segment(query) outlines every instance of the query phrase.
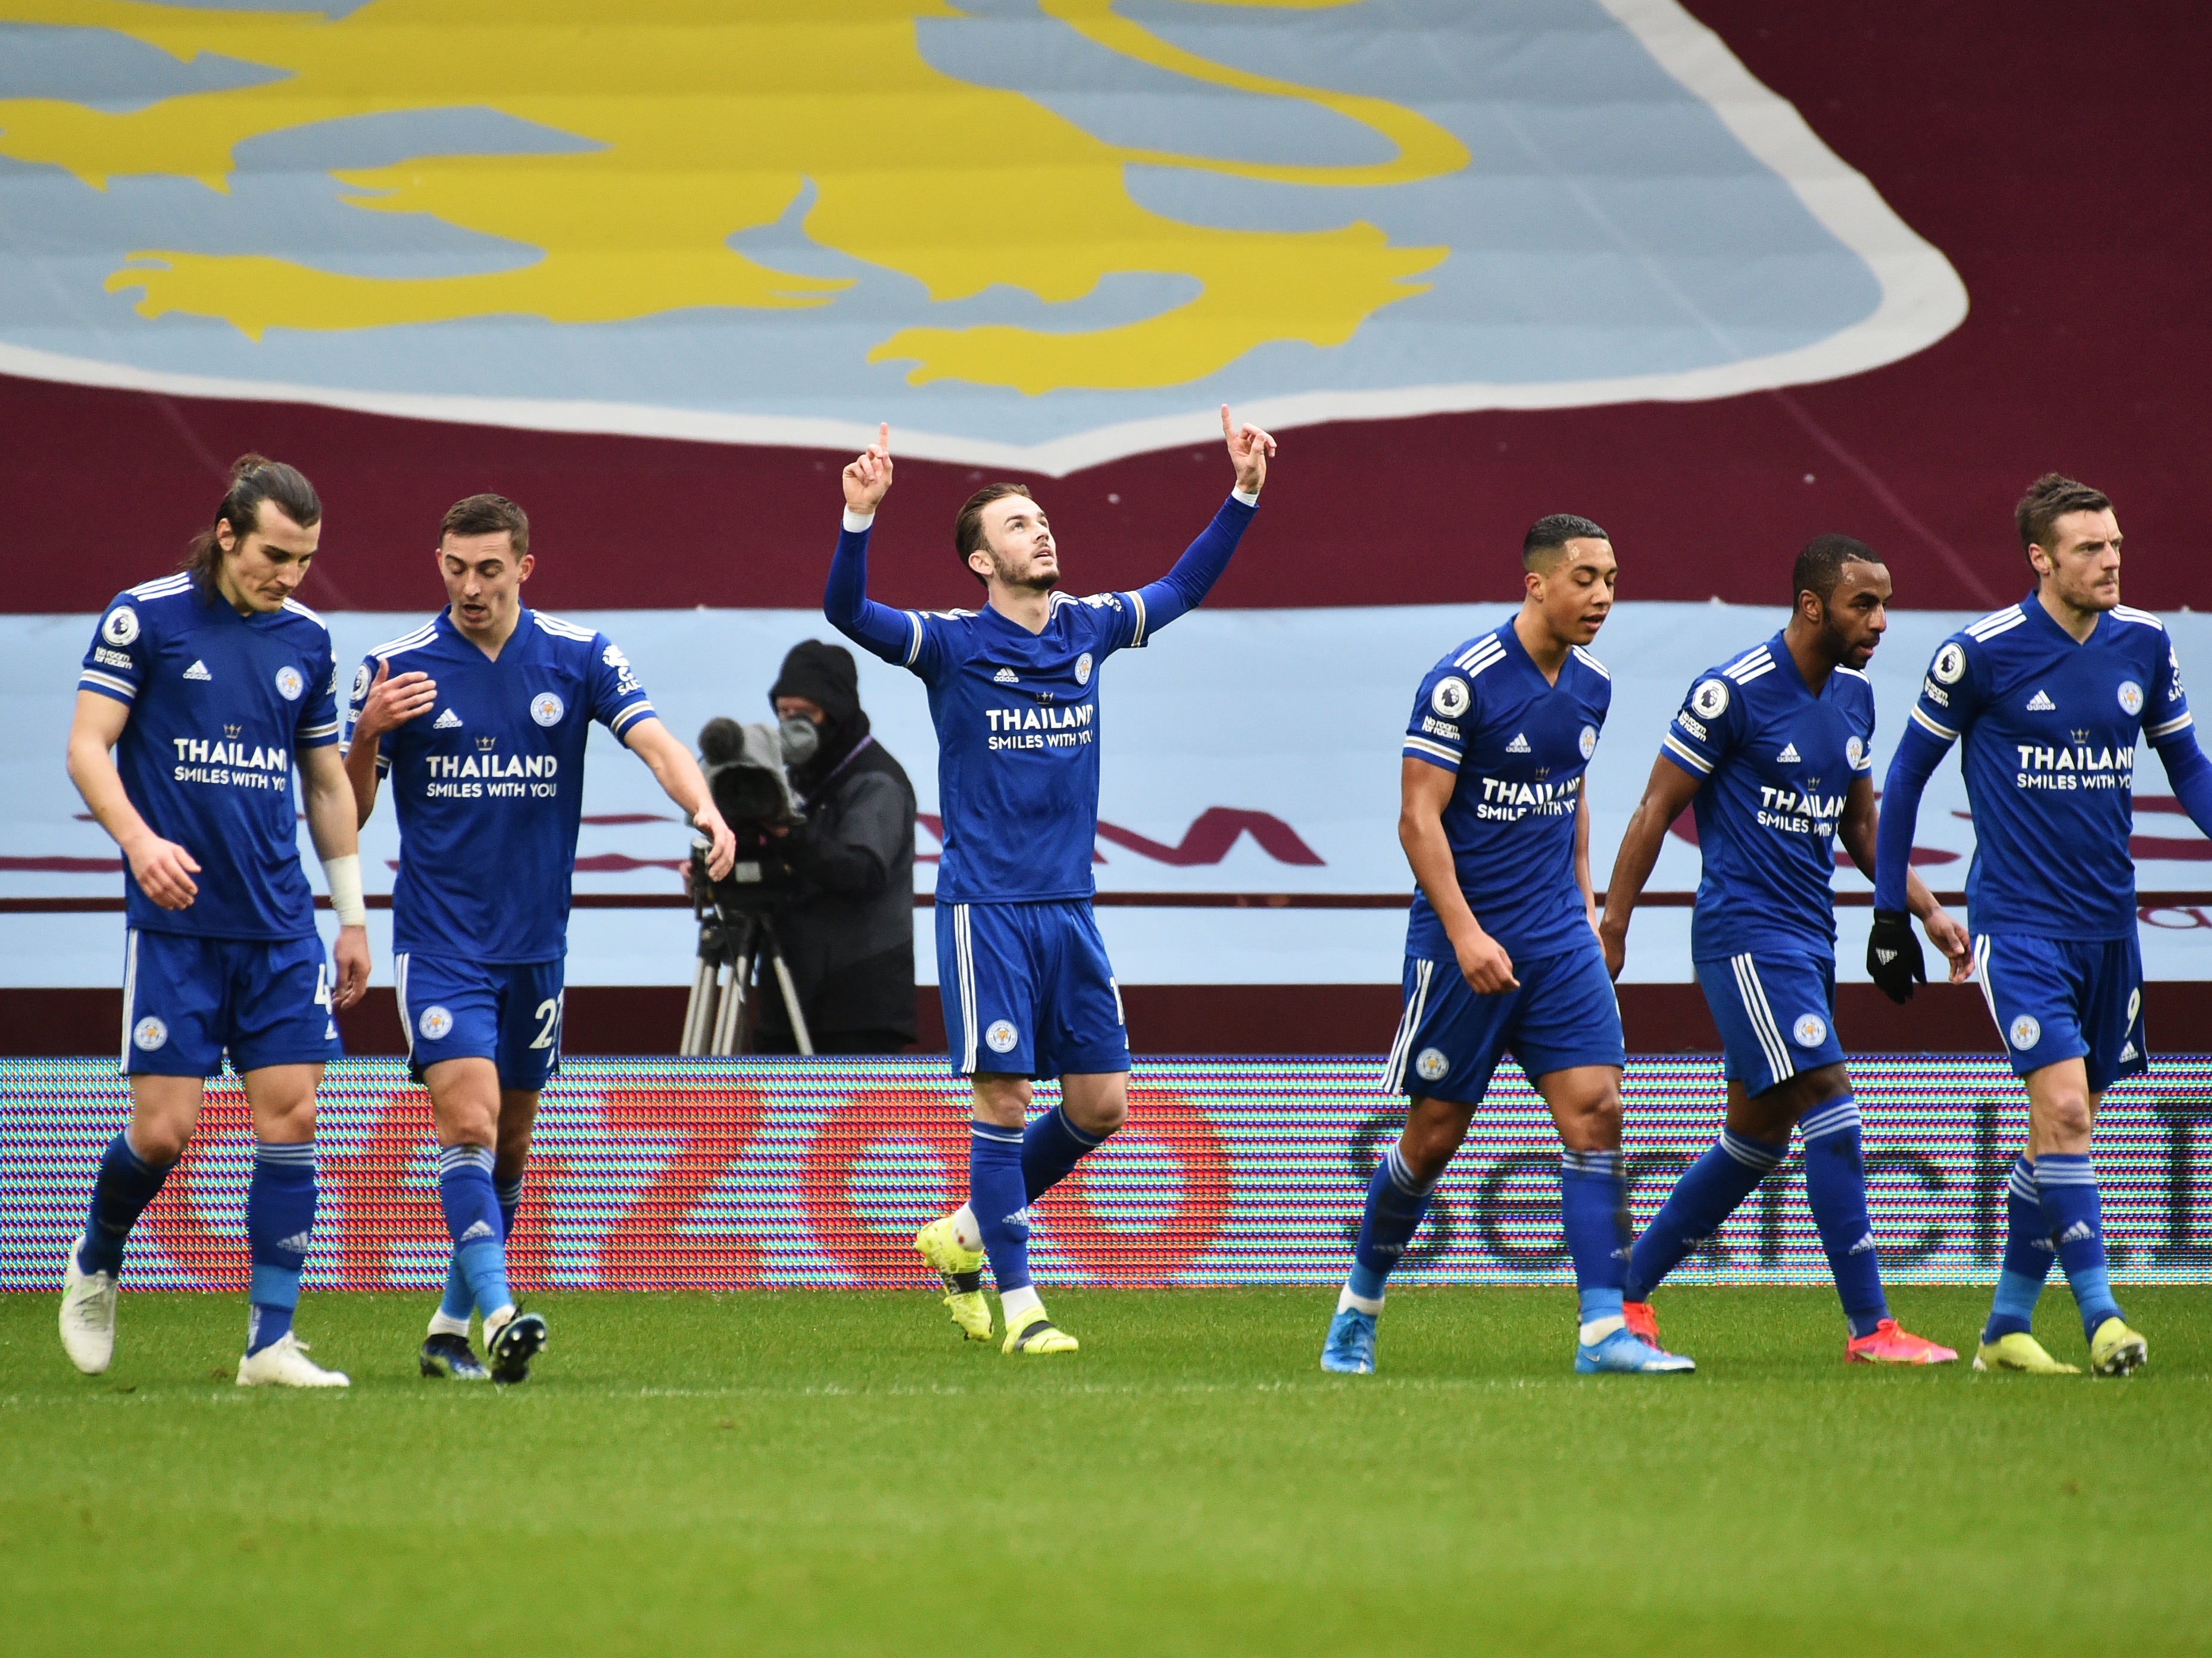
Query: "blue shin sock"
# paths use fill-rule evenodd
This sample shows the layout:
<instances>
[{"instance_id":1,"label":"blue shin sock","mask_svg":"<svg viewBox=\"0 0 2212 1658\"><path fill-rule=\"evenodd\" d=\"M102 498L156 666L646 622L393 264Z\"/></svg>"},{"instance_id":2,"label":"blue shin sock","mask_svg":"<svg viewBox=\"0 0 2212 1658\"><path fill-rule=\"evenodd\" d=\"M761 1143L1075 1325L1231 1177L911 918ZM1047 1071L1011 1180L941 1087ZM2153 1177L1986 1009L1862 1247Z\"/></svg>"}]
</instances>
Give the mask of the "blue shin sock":
<instances>
[{"instance_id":1,"label":"blue shin sock","mask_svg":"<svg viewBox=\"0 0 2212 1658\"><path fill-rule=\"evenodd\" d=\"M1718 1141L1680 1176L1659 1212L1634 1246L1624 1286L1626 1299L1640 1302L1699 1244L1709 1238L1784 1157L1787 1145L1773 1145L1724 1130Z\"/></svg>"},{"instance_id":2,"label":"blue shin sock","mask_svg":"<svg viewBox=\"0 0 2212 1658\"><path fill-rule=\"evenodd\" d=\"M475 1304L475 1296L456 1256L451 1262L440 1309L441 1317L467 1325ZM523 1176L518 1175L508 1181L494 1180L495 1189L501 1221L502 1239L511 1239L523 1189Z\"/></svg>"},{"instance_id":3,"label":"blue shin sock","mask_svg":"<svg viewBox=\"0 0 2212 1658\"><path fill-rule=\"evenodd\" d=\"M2036 1176L2044 1214L2088 1335L2106 1319L2123 1315L2112 1291L2102 1232L2100 1196L2088 1156L2047 1154L2036 1161Z\"/></svg>"},{"instance_id":4,"label":"blue shin sock","mask_svg":"<svg viewBox=\"0 0 2212 1658\"><path fill-rule=\"evenodd\" d=\"M440 1187L441 1205L453 1244L453 1265L467 1285L471 1301L487 1318L514 1303L507 1282L504 1238L491 1176L493 1153L489 1147L459 1145L440 1152Z\"/></svg>"},{"instance_id":5,"label":"blue shin sock","mask_svg":"<svg viewBox=\"0 0 2212 1658\"><path fill-rule=\"evenodd\" d=\"M1619 1151L1577 1152L1564 1149L1559 1156L1563 1226L1577 1284L1580 1323L1620 1316L1630 1252L1625 1185Z\"/></svg>"},{"instance_id":6,"label":"blue shin sock","mask_svg":"<svg viewBox=\"0 0 2212 1658\"><path fill-rule=\"evenodd\" d=\"M1077 1129L1067 1117L1063 1106L1058 1105L1030 1123L1024 1135L1021 1160L1026 1199L1032 1203L1070 1173L1079 1160L1104 1143L1105 1136L1090 1136Z\"/></svg>"},{"instance_id":7,"label":"blue shin sock","mask_svg":"<svg viewBox=\"0 0 2212 1658\"><path fill-rule=\"evenodd\" d=\"M1430 1206L1435 1182L1419 1181L1394 1144L1372 1176L1355 1248L1355 1259L1346 1285L1348 1296L1365 1311L1376 1311L1386 1293L1388 1276L1397 1266Z\"/></svg>"},{"instance_id":8,"label":"blue shin sock","mask_svg":"<svg viewBox=\"0 0 2212 1658\"><path fill-rule=\"evenodd\" d=\"M97 1174L77 1262L80 1272L119 1274L127 1234L161 1187L173 1164L154 1165L140 1157L130 1143L127 1133L118 1133L105 1151Z\"/></svg>"},{"instance_id":9,"label":"blue shin sock","mask_svg":"<svg viewBox=\"0 0 2212 1658\"><path fill-rule=\"evenodd\" d=\"M1801 1121L1807 1193L1834 1280L1854 1337L1871 1335L1888 1314L1866 1200L1860 1112L1855 1096L1848 1094L1814 1108Z\"/></svg>"},{"instance_id":10,"label":"blue shin sock","mask_svg":"<svg viewBox=\"0 0 2212 1658\"><path fill-rule=\"evenodd\" d=\"M1981 1339L1984 1344L1994 1343L2008 1333L2031 1332L2034 1309L2057 1253L2045 1217L2036 1177L2036 1165L2023 1153L2015 1158L2007 1181L2007 1232L2003 1259L1990 1315Z\"/></svg>"},{"instance_id":11,"label":"blue shin sock","mask_svg":"<svg viewBox=\"0 0 2212 1658\"><path fill-rule=\"evenodd\" d=\"M1000 1295L1029 1287L1032 1282L1028 1257L1029 1225L1023 1164L1024 1138L1021 1131L971 1121L969 1201Z\"/></svg>"},{"instance_id":12,"label":"blue shin sock","mask_svg":"<svg viewBox=\"0 0 2212 1658\"><path fill-rule=\"evenodd\" d=\"M291 1329L316 1214L318 1198L313 1144L277 1145L258 1143L247 1195L247 1222L252 1261L247 1352L254 1353L282 1339Z\"/></svg>"}]
</instances>

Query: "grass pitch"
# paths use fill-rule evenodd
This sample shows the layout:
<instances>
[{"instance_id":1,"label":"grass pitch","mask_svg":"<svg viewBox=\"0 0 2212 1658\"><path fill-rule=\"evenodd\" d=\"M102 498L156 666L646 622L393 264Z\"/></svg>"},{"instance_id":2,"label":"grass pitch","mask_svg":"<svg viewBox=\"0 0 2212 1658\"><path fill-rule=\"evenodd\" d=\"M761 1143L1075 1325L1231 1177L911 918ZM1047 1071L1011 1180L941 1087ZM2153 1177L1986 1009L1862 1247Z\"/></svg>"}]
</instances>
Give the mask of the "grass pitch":
<instances>
[{"instance_id":1,"label":"grass pitch","mask_svg":"<svg viewBox=\"0 0 2212 1658\"><path fill-rule=\"evenodd\" d=\"M1376 1655L1483 1652L1614 1655L2101 1649L2204 1653L2212 1632L2212 1289L2131 1290L2123 1299L2152 1342L2152 1366L2129 1382L1846 1369L1832 1294L1820 1291L1685 1289L1660 1298L1668 1343L1700 1360L1694 1378L1573 1378L1570 1294L1561 1291L1400 1291L1384 1321L1379 1376L1327 1378L1315 1363L1332 1297L1326 1291L1056 1292L1052 1311L1086 1344L1074 1359L1018 1362L958 1341L932 1297L902 1294L574 1295L539 1297L555 1339L531 1382L511 1391L418 1380L413 1357L427 1295L309 1295L301 1333L356 1381L345 1395L240 1391L232 1382L244 1315L235 1297L125 1294L115 1369L80 1378L59 1351L51 1296L0 1296L0 1649L12 1655L489 1650L511 1653ZM1894 1297L1907 1326L1968 1347L1986 1291L1905 1289ZM2061 1357L2081 1357L2069 1297L2055 1287L2039 1331Z\"/></svg>"}]
</instances>

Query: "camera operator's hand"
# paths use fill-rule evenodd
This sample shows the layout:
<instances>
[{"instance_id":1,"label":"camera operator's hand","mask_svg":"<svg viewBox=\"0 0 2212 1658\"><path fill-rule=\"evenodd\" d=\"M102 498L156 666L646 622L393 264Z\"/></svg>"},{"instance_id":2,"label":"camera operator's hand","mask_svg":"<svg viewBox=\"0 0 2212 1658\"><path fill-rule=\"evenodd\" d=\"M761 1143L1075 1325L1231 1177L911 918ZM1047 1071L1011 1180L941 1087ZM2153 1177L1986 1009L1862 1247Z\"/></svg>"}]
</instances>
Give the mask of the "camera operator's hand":
<instances>
[{"instance_id":1,"label":"camera operator's hand","mask_svg":"<svg viewBox=\"0 0 2212 1658\"><path fill-rule=\"evenodd\" d=\"M875 512L891 485L893 468L889 448L888 424L880 422L878 439L842 470L842 484L847 507L855 514L870 515Z\"/></svg>"},{"instance_id":2,"label":"camera operator's hand","mask_svg":"<svg viewBox=\"0 0 2212 1658\"><path fill-rule=\"evenodd\" d=\"M694 826L710 838L710 849L708 867L709 876L718 882L729 875L735 861L735 843L732 833L714 805L709 801L693 811Z\"/></svg>"}]
</instances>

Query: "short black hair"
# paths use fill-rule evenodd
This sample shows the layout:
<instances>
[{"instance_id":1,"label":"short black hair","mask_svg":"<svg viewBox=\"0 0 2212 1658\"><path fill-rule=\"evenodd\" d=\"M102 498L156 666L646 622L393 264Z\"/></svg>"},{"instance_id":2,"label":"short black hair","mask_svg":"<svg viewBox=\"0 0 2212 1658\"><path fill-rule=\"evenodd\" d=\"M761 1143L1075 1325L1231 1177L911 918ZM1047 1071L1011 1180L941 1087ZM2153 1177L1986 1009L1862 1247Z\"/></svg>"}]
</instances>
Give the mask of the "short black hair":
<instances>
[{"instance_id":1,"label":"short black hair","mask_svg":"<svg viewBox=\"0 0 2212 1658\"><path fill-rule=\"evenodd\" d=\"M2112 502L2100 490L2061 474L2051 471L2036 479L2015 507L2015 522L2024 553L2032 546L2044 546L2048 552L2050 535L2058 518L2078 511L2100 512L2110 510Z\"/></svg>"},{"instance_id":2,"label":"short black hair","mask_svg":"<svg viewBox=\"0 0 2212 1658\"><path fill-rule=\"evenodd\" d=\"M1587 518L1570 513L1555 513L1543 517L1532 525L1524 536L1522 552L1524 569L1534 568L1542 555L1563 548L1571 539L1583 538L1610 542L1610 537L1602 528Z\"/></svg>"},{"instance_id":3,"label":"short black hair","mask_svg":"<svg viewBox=\"0 0 2212 1658\"><path fill-rule=\"evenodd\" d=\"M1832 532L1814 537L1797 555L1793 568L1791 603L1794 609L1798 596L1808 591L1826 603L1832 593L1846 565L1853 562L1880 563L1883 562L1869 545L1850 536Z\"/></svg>"}]
</instances>

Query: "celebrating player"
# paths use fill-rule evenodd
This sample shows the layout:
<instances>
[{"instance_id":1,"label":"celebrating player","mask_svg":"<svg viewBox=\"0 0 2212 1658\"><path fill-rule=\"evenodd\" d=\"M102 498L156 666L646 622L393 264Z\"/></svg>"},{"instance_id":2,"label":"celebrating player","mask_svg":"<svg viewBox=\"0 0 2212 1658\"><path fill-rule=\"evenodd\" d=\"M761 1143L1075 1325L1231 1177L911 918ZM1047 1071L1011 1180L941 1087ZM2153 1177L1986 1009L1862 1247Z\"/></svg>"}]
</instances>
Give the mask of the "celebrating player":
<instances>
[{"instance_id":1,"label":"celebrating player","mask_svg":"<svg viewBox=\"0 0 2212 1658\"><path fill-rule=\"evenodd\" d=\"M1436 1183L1464 1139L1498 1065L1509 1048L1549 1108L1561 1139L1562 1215L1581 1301L1576 1371L1644 1373L1693 1370L1691 1360L1656 1349L1627 1329L1622 1309L1626 1214L1620 1157L1620 1085L1625 1054L1619 1011L1595 932L1584 777L1610 703L1609 676L1588 649L1612 607L1618 566L1606 531L1587 519L1563 513L1540 519L1523 538L1525 602L1513 620L1455 648L1423 679L1402 747L1400 837L1416 879L1404 967L1405 1009L1385 1073L1384 1088L1412 1096L1405 1129L1371 1181L1351 1272L1324 1342L1324 1370L1370 1373L1388 1278L1420 1224Z\"/></svg>"},{"instance_id":2,"label":"celebrating player","mask_svg":"<svg viewBox=\"0 0 2212 1658\"><path fill-rule=\"evenodd\" d=\"M2106 1088L2147 1068L2131 835L2133 765L2139 738L2148 738L2191 821L2212 834L2212 768L2197 746L2172 645L2156 616L2120 604L2121 535L2108 497L2081 483L2051 473L2037 479L2015 508L2015 525L2037 581L2033 592L1953 635L1936 652L1891 766L1878 841L1875 921L1867 954L1869 975L1896 1001L1906 1000L1925 969L1904 908L1908 857L1923 787L1949 745L1964 736L1962 768L1978 843L1966 887L1974 962L2002 1041L2029 1097L2028 1145L2008 1174L2007 1248L1990 1315L1973 1367L2056 1375L2078 1370L2055 1359L2032 1335L2032 1315L2056 1251L2075 1297L2096 1374L2127 1375L2147 1360L2147 1340L2128 1326L2110 1287L2098 1186L2088 1154L2096 1112Z\"/></svg>"},{"instance_id":3,"label":"celebrating player","mask_svg":"<svg viewBox=\"0 0 2212 1658\"><path fill-rule=\"evenodd\" d=\"M436 556L450 604L426 625L374 649L354 676L346 765L365 824L382 778L393 773L402 847L393 904L396 993L414 1072L429 1089L439 1139L441 1199L454 1248L445 1294L419 1355L423 1376L520 1382L548 1335L542 1315L517 1310L507 1285L505 1242L514 1222L540 1090L558 1066L566 934L589 724L600 721L643 760L667 793L712 840L711 872L727 874L735 847L694 759L659 720L626 656L603 635L522 606L519 592L534 568L524 511L500 495L476 495L454 504L441 523ZM469 1345L471 1309L482 1310L489 1373Z\"/></svg>"},{"instance_id":4,"label":"celebrating player","mask_svg":"<svg viewBox=\"0 0 2212 1658\"><path fill-rule=\"evenodd\" d=\"M1006 1354L1073 1353L1079 1344L1047 1317L1029 1271L1027 1208L1127 1119L1128 1053L1117 987L1091 909L1099 778L1097 671L1112 651L1145 646L1152 634L1200 603L1224 568L1255 512L1275 440L1257 427L1234 424L1224 405L1221 424L1237 477L1233 494L1164 579L1134 591L1074 598L1054 592L1061 577L1057 547L1044 512L1021 484L995 483L975 493L955 521L956 551L988 593L981 611L897 612L866 598L866 550L875 513L893 480L887 432L843 471L846 514L823 603L828 619L857 643L924 680L939 739L940 805L945 825L935 907L940 984L953 1068L973 1079L969 1203L921 1230L915 1247L944 1278L953 1319L971 1340L994 1334L980 1274L987 1254L1001 1297ZM1060 1078L1062 1103L1029 1125L1032 1078Z\"/></svg>"},{"instance_id":5,"label":"celebrating player","mask_svg":"<svg viewBox=\"0 0 2212 1658\"><path fill-rule=\"evenodd\" d=\"M322 505L309 482L293 467L249 454L237 462L212 527L197 537L183 572L127 590L109 604L83 661L67 756L70 779L125 855L127 925L121 1066L131 1080L131 1119L102 1156L86 1228L68 1254L59 1333L70 1360L87 1375L105 1372L112 1357L118 1277L128 1234L181 1156L226 1053L243 1083L257 1140L246 1212L252 1262L246 1347L236 1373L239 1384L345 1388L347 1376L313 1363L291 1331L316 1212L315 1096L326 1062L341 1053L334 1012L359 1000L369 967L351 792L339 756L334 653L322 619L292 598L319 546ZM291 780L295 766L338 925L334 988L300 856Z\"/></svg>"},{"instance_id":6,"label":"celebrating player","mask_svg":"<svg viewBox=\"0 0 2212 1658\"><path fill-rule=\"evenodd\" d=\"M1870 776L1875 698L1863 670L1886 631L1891 578L1871 548L1832 533L1814 538L1795 561L1795 612L1781 633L1698 678L1670 728L1616 859L1600 933L1610 971L1620 973L1631 918L1669 825L1693 805L1703 868L1693 914L1692 953L1698 980L1723 1037L1727 1120L1718 1142L1684 1174L1632 1253L1625 1288L1629 1326L1656 1346L1659 1333L1647 1298L1668 1272L1721 1224L1787 1154L1792 1127L1802 1127L1807 1193L1849 1322L1848 1361L1885 1363L1949 1363L1958 1354L1899 1328L1886 1304L1867 1209L1859 1113L1834 1025L1833 841L1838 837L1862 871L1873 874L1877 813ZM1951 961L1954 982L1972 972L1968 938L1915 876L1906 876L1907 902Z\"/></svg>"}]
</instances>

